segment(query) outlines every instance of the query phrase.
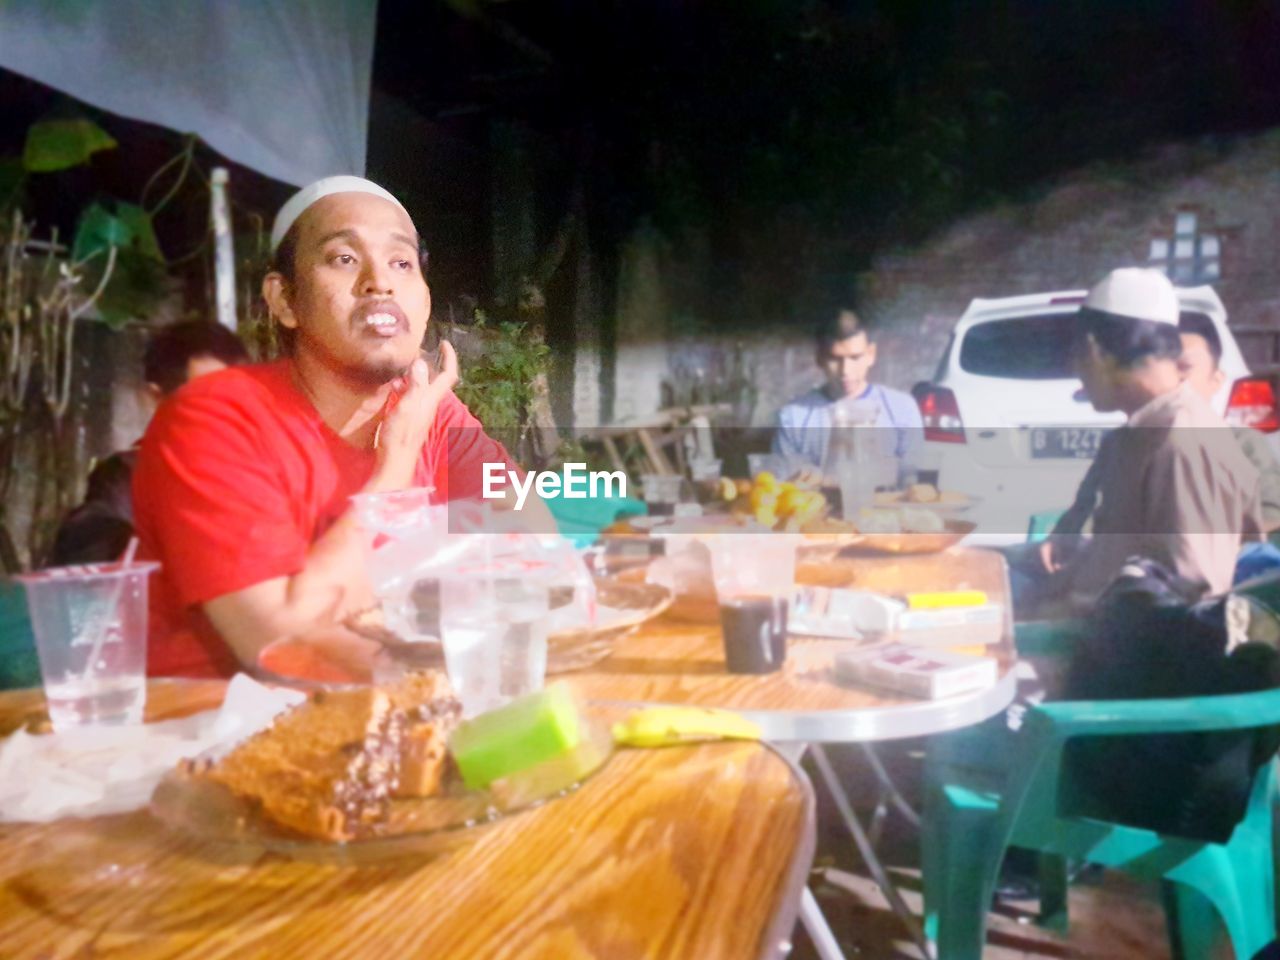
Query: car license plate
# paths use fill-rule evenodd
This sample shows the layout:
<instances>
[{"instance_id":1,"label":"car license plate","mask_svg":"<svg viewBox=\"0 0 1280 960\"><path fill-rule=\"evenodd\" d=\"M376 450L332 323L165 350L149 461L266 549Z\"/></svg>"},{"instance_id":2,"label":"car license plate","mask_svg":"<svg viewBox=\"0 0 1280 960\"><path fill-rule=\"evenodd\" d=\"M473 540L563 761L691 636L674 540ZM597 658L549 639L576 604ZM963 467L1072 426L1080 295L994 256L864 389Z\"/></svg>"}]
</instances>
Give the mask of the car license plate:
<instances>
[{"instance_id":1,"label":"car license plate","mask_svg":"<svg viewBox=\"0 0 1280 960\"><path fill-rule=\"evenodd\" d=\"M1080 459L1092 459L1096 456L1103 436L1107 431L1103 428L1093 427L1035 428L1031 434L1031 454L1033 458Z\"/></svg>"}]
</instances>

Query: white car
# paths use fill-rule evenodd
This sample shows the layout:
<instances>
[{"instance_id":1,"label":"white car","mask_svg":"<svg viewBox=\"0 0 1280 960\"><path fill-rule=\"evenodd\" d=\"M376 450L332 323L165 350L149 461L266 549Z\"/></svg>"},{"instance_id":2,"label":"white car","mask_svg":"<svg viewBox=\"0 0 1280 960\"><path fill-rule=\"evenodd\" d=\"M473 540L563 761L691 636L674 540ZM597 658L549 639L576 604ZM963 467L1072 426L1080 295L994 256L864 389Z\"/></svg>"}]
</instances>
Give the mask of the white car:
<instances>
[{"instance_id":1,"label":"white car","mask_svg":"<svg viewBox=\"0 0 1280 960\"><path fill-rule=\"evenodd\" d=\"M933 381L916 385L914 391L924 422L924 451L919 461L924 472L936 471L939 488L964 493L979 500L968 517L977 521L982 543L1011 543L1026 539L1031 515L1068 508L1105 431L1125 421L1123 414L1095 412L1070 366L1074 315L1087 294L1081 290L973 301L957 323ZM1218 332L1223 348L1220 366L1227 377L1214 402L1229 423L1273 432L1280 428L1272 383L1266 378L1252 377L1227 324L1225 306L1211 286L1177 290L1182 310L1209 316Z\"/></svg>"}]
</instances>

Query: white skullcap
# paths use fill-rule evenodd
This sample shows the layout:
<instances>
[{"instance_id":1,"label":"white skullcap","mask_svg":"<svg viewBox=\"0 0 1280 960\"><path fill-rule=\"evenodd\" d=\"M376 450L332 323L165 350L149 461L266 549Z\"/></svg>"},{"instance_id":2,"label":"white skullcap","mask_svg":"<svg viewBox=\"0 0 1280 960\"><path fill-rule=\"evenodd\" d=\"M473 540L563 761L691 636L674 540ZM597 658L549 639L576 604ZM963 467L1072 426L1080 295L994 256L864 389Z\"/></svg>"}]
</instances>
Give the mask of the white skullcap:
<instances>
[{"instance_id":1,"label":"white skullcap","mask_svg":"<svg viewBox=\"0 0 1280 960\"><path fill-rule=\"evenodd\" d=\"M271 249L273 254L284 236L302 214L313 204L324 197L340 193L364 193L379 197L393 203L408 215L400 201L384 188L369 180L351 175L341 175L323 178L305 186L296 193L282 206L275 219L271 234Z\"/></svg>"},{"instance_id":2,"label":"white skullcap","mask_svg":"<svg viewBox=\"0 0 1280 960\"><path fill-rule=\"evenodd\" d=\"M1179 302L1173 286L1167 277L1158 270L1141 268L1121 268L1112 271L1090 290L1082 307L1113 315L1177 326L1180 314Z\"/></svg>"}]
</instances>

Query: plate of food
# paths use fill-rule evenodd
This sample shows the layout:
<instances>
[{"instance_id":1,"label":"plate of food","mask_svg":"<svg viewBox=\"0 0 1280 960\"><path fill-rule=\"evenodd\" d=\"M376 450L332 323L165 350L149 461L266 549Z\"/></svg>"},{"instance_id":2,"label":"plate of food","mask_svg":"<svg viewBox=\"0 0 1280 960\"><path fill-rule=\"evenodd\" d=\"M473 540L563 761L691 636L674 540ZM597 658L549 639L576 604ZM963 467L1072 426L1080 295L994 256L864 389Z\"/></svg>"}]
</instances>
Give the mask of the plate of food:
<instances>
[{"instance_id":1,"label":"plate of food","mask_svg":"<svg viewBox=\"0 0 1280 960\"><path fill-rule=\"evenodd\" d=\"M607 762L614 745L607 725L580 710L569 691L559 684L467 721L461 718L461 707L443 673L423 670L390 685L313 692L305 702L279 715L271 726L230 747L183 762L160 782L151 800L151 813L175 831L206 841L267 850L297 859L351 861L439 851L466 837L470 829L555 799L575 788Z\"/></svg>"},{"instance_id":2,"label":"plate of food","mask_svg":"<svg viewBox=\"0 0 1280 960\"><path fill-rule=\"evenodd\" d=\"M282 639L267 646L259 655L258 668L266 677L284 682L328 686L371 683L375 678L377 663L382 660L395 672L418 669L443 669L443 651L438 637L410 640L389 627L379 607L372 607L348 617L339 628L326 635ZM597 618L593 625L576 625L571 617L562 617L548 637L547 672L551 675L585 668L609 656L616 640L669 609L674 594L661 585L630 579L599 577L595 579ZM566 590L552 589L552 614L572 602ZM438 625L438 611L418 610L418 614ZM429 601L432 592L422 591Z\"/></svg>"},{"instance_id":3,"label":"plate of food","mask_svg":"<svg viewBox=\"0 0 1280 960\"><path fill-rule=\"evenodd\" d=\"M874 505L880 508L907 507L923 509L951 515L957 515L970 509L978 503L979 499L956 491L940 490L931 483L918 483L909 486L902 490L884 491L875 494Z\"/></svg>"},{"instance_id":4,"label":"plate of food","mask_svg":"<svg viewBox=\"0 0 1280 960\"><path fill-rule=\"evenodd\" d=\"M847 546L847 552L877 554L922 554L939 553L958 543L976 528L975 522L948 517L929 511L921 511L909 508L889 509L877 509L860 511L857 524L863 532L861 538Z\"/></svg>"}]
</instances>

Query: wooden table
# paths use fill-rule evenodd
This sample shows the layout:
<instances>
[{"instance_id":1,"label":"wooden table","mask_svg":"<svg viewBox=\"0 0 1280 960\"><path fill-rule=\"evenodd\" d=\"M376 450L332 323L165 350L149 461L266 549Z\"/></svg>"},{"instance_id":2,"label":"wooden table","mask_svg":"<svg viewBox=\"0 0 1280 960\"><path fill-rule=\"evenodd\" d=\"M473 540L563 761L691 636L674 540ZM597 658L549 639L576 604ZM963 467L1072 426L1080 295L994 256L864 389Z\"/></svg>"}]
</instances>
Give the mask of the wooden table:
<instances>
[{"instance_id":1,"label":"wooden table","mask_svg":"<svg viewBox=\"0 0 1280 960\"><path fill-rule=\"evenodd\" d=\"M725 743L620 753L575 793L472 831L471 838L431 859L408 859L358 866L290 861L274 855L234 853L167 832L145 813L36 825L0 824L0 958L69 958L376 958L726 958L782 956L789 941L814 844L813 795L805 775L780 755L756 743ZM160 681L151 684L148 712L153 720L218 704L222 684ZM0 695L0 732L40 715L41 695L25 691Z\"/></svg>"},{"instance_id":2,"label":"wooden table","mask_svg":"<svg viewBox=\"0 0 1280 960\"><path fill-rule=\"evenodd\" d=\"M988 649L999 661L999 682L991 689L938 701L926 701L835 683L832 664L837 653L861 647L859 643L792 637L784 670L768 675L738 675L726 673L719 622L714 607L709 605L702 620L685 622L667 616L618 641L609 657L588 668L564 675L583 697L594 701L626 703L677 703L731 709L756 720L770 741L859 742L928 735L977 723L1006 707L1013 697L1015 660L1011 622L1007 616L999 643ZM978 589L1010 610L1005 560L994 551L958 548L939 554L892 557L841 557L801 564L796 577L800 583L852 587L890 594L911 590Z\"/></svg>"},{"instance_id":3,"label":"wooden table","mask_svg":"<svg viewBox=\"0 0 1280 960\"><path fill-rule=\"evenodd\" d=\"M878 782L877 813L892 806L918 819L892 782L869 744L874 741L932 735L976 724L1000 712L1012 702L1016 688L1011 602L1005 558L991 550L956 547L943 553L912 556L870 557L835 556L799 564L796 580L801 584L856 588L889 595L915 591L972 589L985 591L990 601L1003 604L1006 614L998 643L986 649L999 661L999 680L989 689L936 701L919 700L836 683L832 672L835 655L862 645L825 639L789 638L787 662L781 671L761 676L728 674L725 668L721 633L713 598L680 606L702 617L693 623L664 618L617 642L609 658L565 677L583 697L600 703L676 703L730 709L753 720L768 740L795 744L794 758L808 751L868 869L924 956L930 955L924 934L875 851L874 837L860 821L822 745L829 743L859 743ZM805 891L801 917L821 957L835 960L843 956L811 893ZM958 635L947 639L963 643L972 636Z\"/></svg>"}]
</instances>

